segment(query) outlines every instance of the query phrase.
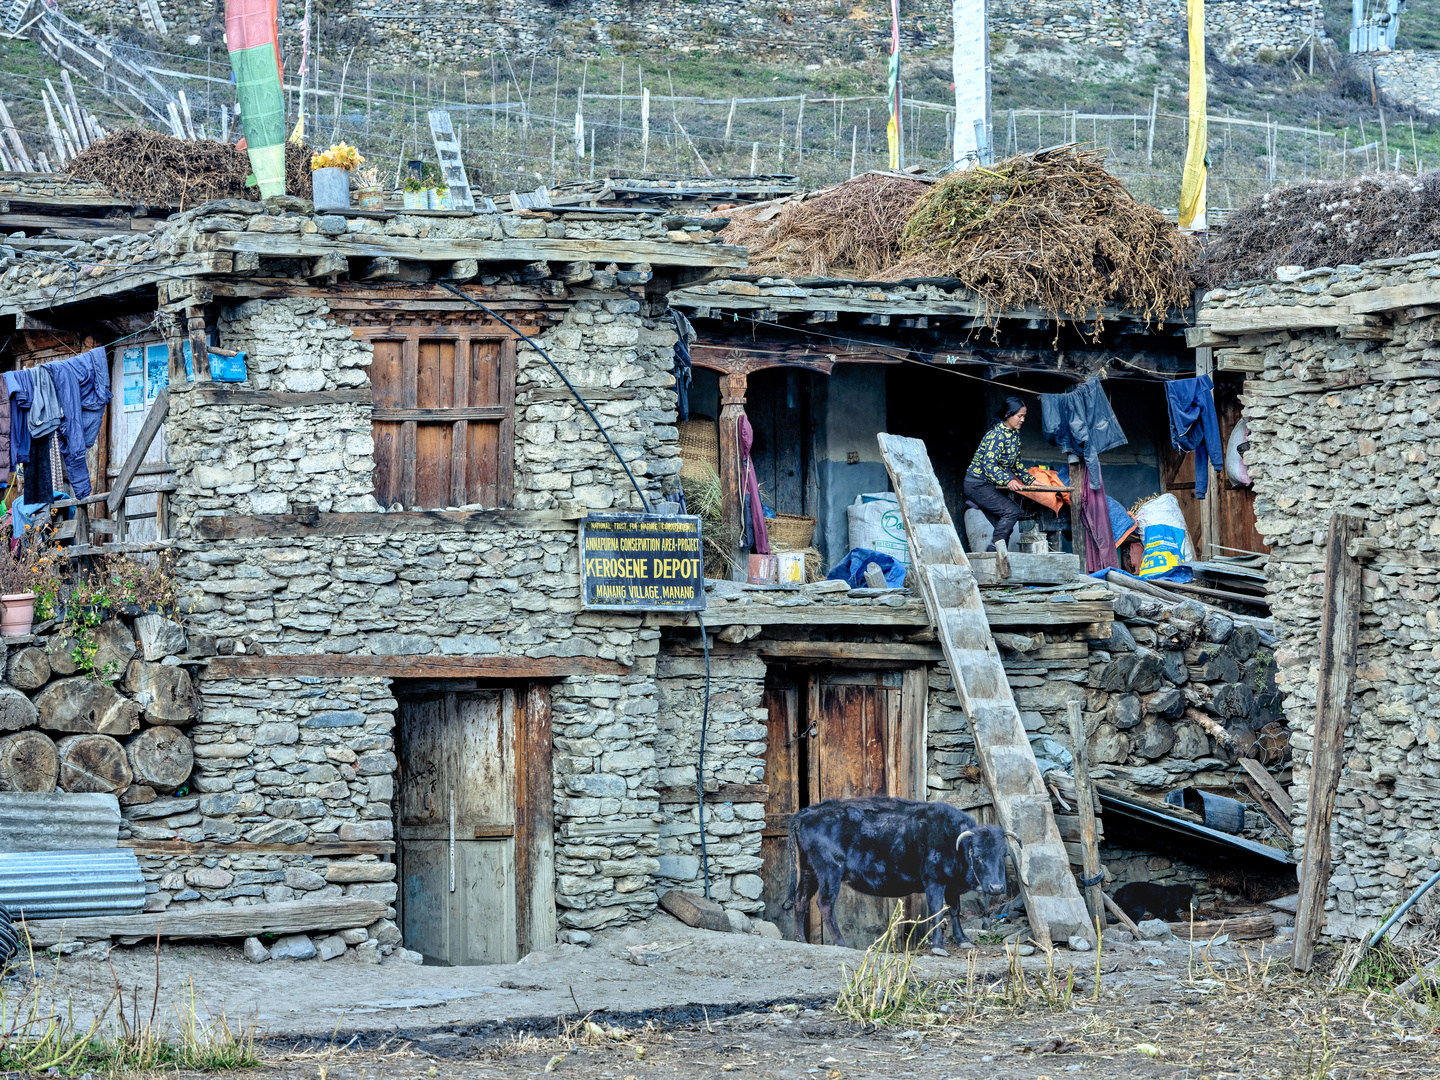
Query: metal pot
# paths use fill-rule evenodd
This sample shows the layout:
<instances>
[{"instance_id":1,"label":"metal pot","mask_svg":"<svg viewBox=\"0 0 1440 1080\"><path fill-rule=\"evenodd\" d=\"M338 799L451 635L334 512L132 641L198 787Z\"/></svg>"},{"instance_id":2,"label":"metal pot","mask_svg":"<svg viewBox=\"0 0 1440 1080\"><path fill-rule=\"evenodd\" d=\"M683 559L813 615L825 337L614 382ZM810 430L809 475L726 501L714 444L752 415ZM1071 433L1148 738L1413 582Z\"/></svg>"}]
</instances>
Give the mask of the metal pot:
<instances>
[{"instance_id":1,"label":"metal pot","mask_svg":"<svg viewBox=\"0 0 1440 1080\"><path fill-rule=\"evenodd\" d=\"M314 209L318 212L350 209L350 198L349 175L347 170L336 167L316 169L312 173Z\"/></svg>"}]
</instances>

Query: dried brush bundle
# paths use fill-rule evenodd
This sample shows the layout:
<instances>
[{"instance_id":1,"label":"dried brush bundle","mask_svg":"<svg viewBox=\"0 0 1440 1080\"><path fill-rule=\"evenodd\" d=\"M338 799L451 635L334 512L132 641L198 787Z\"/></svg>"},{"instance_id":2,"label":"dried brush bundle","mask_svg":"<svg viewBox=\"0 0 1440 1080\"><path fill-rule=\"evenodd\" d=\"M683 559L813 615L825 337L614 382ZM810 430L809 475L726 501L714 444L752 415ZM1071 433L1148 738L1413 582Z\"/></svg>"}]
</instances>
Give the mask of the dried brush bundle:
<instances>
[{"instance_id":1,"label":"dried brush bundle","mask_svg":"<svg viewBox=\"0 0 1440 1080\"><path fill-rule=\"evenodd\" d=\"M1194 285L1192 271L1199 247L1154 208L1137 202L1104 164L1103 151L1066 146L951 174L924 194L912 210L901 239L903 258L881 275L890 280L918 277L950 277L978 293L997 310L1036 305L1050 317L1091 322L1098 327L1100 307L1116 303L1153 322L1172 309L1188 307Z\"/></svg>"}]
</instances>

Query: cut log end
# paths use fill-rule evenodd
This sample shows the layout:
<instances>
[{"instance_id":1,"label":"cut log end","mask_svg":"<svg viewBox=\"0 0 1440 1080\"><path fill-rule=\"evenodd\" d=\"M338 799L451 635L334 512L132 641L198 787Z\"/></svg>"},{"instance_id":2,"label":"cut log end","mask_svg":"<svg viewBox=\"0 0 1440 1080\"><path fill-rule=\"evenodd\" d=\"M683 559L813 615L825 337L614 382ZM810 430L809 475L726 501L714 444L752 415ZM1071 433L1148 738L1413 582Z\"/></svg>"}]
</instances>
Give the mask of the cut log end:
<instances>
[{"instance_id":1,"label":"cut log end","mask_svg":"<svg viewBox=\"0 0 1440 1080\"><path fill-rule=\"evenodd\" d=\"M58 784L61 790L72 792L94 792L120 795L133 781L133 774L124 749L119 742L107 735L95 734L80 734L66 737L56 744L60 763Z\"/></svg>"},{"instance_id":2,"label":"cut log end","mask_svg":"<svg viewBox=\"0 0 1440 1080\"><path fill-rule=\"evenodd\" d=\"M0 791L25 792L53 792L56 788L59 771L59 757L56 745L43 733L31 730L0 737Z\"/></svg>"},{"instance_id":3,"label":"cut log end","mask_svg":"<svg viewBox=\"0 0 1440 1080\"><path fill-rule=\"evenodd\" d=\"M162 726L149 728L130 740L125 749L135 783L146 785L161 793L171 793L189 779L194 763L193 749L190 740L175 727Z\"/></svg>"}]
</instances>

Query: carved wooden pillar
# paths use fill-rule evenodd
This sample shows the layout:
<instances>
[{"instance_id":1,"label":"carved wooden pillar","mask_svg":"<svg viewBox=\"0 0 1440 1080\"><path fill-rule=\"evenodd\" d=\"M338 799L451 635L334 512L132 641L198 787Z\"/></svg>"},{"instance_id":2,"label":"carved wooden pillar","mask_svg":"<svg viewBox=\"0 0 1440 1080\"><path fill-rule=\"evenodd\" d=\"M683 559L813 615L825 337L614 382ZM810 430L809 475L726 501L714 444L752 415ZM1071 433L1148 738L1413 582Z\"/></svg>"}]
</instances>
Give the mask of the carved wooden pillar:
<instances>
[{"instance_id":1,"label":"carved wooden pillar","mask_svg":"<svg viewBox=\"0 0 1440 1080\"><path fill-rule=\"evenodd\" d=\"M741 371L722 375L720 381L721 406L718 424L719 452L719 472L722 489L722 515L727 531L738 534L734 554L735 567L732 571L732 579L745 580L747 573L747 547L744 540L742 503L742 456L740 452L738 428L739 420L743 417L746 400L747 374Z\"/></svg>"}]
</instances>

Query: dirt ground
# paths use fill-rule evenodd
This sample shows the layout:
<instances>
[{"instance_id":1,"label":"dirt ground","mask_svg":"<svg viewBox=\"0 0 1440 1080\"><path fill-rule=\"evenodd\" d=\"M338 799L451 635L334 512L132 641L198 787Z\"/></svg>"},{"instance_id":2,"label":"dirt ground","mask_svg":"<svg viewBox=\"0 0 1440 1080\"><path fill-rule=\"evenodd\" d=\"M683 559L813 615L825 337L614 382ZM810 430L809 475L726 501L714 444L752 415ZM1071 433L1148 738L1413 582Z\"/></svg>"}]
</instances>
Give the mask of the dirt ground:
<instances>
[{"instance_id":1,"label":"dirt ground","mask_svg":"<svg viewBox=\"0 0 1440 1080\"><path fill-rule=\"evenodd\" d=\"M597 934L591 947L558 946L513 965L477 968L422 967L396 961L370 967L351 960L247 963L236 948L220 945L166 946L159 960L159 1013L194 998L201 1016L222 1014L259 1032L262 1067L239 1074L261 1080L419 1080L556 1076L604 1080L675 1080L731 1074L825 1080L912 1076L938 1080L1057 1080L1087 1074L1120 1080L1299 1080L1440 1077L1440 1014L1408 1012L1388 998L1323 992L1324 978L1302 982L1289 970L1283 949L1256 942L1193 949L1185 944L1107 944L1102 952L1039 954L1023 959L1024 986L999 945L915 960L913 972L920 993L907 1012L884 1023L857 1022L835 1010L844 965L853 971L864 955L853 950L698 931L661 914L643 925ZM72 1003L82 1015L102 1006L120 985L127 1008L147 1012L157 998L155 951L138 946L83 953L38 965L41 992ZM645 945L653 960L643 967L630 962L630 945Z\"/></svg>"}]
</instances>

